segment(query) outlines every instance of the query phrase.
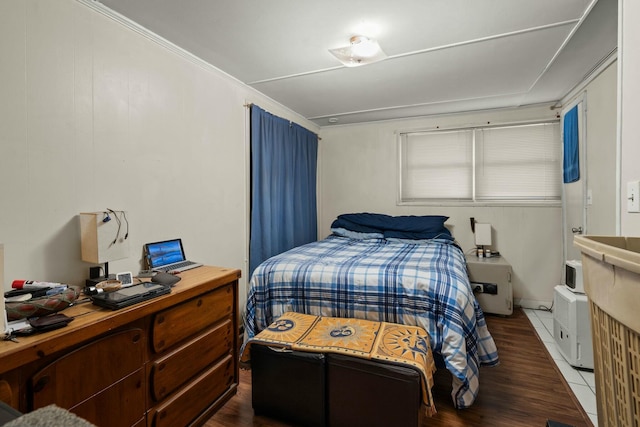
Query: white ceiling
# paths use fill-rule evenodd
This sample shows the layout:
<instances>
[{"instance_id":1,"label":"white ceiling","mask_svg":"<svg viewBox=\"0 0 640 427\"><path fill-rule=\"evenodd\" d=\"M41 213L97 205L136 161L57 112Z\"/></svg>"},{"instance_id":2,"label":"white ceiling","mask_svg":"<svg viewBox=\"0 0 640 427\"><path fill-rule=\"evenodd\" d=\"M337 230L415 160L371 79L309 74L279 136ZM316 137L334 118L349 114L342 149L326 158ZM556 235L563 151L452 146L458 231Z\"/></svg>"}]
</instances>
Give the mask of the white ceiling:
<instances>
[{"instance_id":1,"label":"white ceiling","mask_svg":"<svg viewBox=\"0 0 640 427\"><path fill-rule=\"evenodd\" d=\"M102 4L179 46L321 126L328 125L331 117L340 124L454 112L528 105L560 100L617 49L617 0L324 0L320 1L290 0L99 0ZM363 35L377 39L388 57L385 61L348 69L329 53L329 49L346 46L351 35Z\"/></svg>"}]
</instances>

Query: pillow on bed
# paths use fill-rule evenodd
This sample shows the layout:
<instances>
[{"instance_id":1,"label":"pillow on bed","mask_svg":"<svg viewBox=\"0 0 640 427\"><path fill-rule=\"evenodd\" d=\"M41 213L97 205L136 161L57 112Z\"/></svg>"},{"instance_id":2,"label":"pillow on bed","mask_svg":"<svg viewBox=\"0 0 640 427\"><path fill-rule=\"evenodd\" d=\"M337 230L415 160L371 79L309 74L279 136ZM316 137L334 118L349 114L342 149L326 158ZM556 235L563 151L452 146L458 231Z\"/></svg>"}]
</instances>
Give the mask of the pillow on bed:
<instances>
[{"instance_id":1,"label":"pillow on bed","mask_svg":"<svg viewBox=\"0 0 640 427\"><path fill-rule=\"evenodd\" d=\"M344 214L338 216L336 220L332 223L331 228L339 228L362 233L382 233L383 228L380 228L378 223L369 220L370 218L362 215L375 215L373 214Z\"/></svg>"},{"instance_id":2,"label":"pillow on bed","mask_svg":"<svg viewBox=\"0 0 640 427\"><path fill-rule=\"evenodd\" d=\"M331 228L332 235L354 239L358 239L362 240L367 239L381 239L385 236L381 233L369 233L353 231L343 228Z\"/></svg>"},{"instance_id":3,"label":"pillow on bed","mask_svg":"<svg viewBox=\"0 0 640 427\"><path fill-rule=\"evenodd\" d=\"M344 228L348 230L364 233L382 233L385 237L411 239L429 239L439 237L449 239L453 239L450 232L443 224L450 218L446 216L429 215L425 216L391 216L383 214L365 213L352 213L340 215L332 224L332 228Z\"/></svg>"},{"instance_id":4,"label":"pillow on bed","mask_svg":"<svg viewBox=\"0 0 640 427\"><path fill-rule=\"evenodd\" d=\"M389 237L385 239L386 241L392 243L410 244L417 245L426 245L434 243L434 238L428 239L413 239L397 238ZM452 239L454 238L445 238L445 240L449 240L454 243L456 242Z\"/></svg>"},{"instance_id":5,"label":"pillow on bed","mask_svg":"<svg viewBox=\"0 0 640 427\"><path fill-rule=\"evenodd\" d=\"M384 235L385 238L410 239L418 240L423 239L430 239L439 238L443 239L454 240L449 230L445 226L441 229L436 231L423 231L413 232L407 231L385 230Z\"/></svg>"}]
</instances>

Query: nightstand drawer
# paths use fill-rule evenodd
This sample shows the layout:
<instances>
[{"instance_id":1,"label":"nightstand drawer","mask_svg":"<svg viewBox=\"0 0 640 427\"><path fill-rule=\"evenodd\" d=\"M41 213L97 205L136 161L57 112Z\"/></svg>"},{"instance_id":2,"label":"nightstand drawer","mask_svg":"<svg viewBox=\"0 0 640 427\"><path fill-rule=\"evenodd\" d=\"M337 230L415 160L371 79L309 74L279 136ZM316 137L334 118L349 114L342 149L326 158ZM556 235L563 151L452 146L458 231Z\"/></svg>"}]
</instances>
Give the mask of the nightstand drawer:
<instances>
[{"instance_id":1,"label":"nightstand drawer","mask_svg":"<svg viewBox=\"0 0 640 427\"><path fill-rule=\"evenodd\" d=\"M233 342L233 322L229 319L196 337L169 354L158 359L151 364L150 385L153 399L157 401L163 399L184 383L188 381L198 373L226 354L231 353Z\"/></svg>"},{"instance_id":2,"label":"nightstand drawer","mask_svg":"<svg viewBox=\"0 0 640 427\"><path fill-rule=\"evenodd\" d=\"M232 314L234 302L233 287L229 285L185 302L165 311L159 313L154 317L151 334L153 350L157 352L161 352L194 335L220 320Z\"/></svg>"}]
</instances>

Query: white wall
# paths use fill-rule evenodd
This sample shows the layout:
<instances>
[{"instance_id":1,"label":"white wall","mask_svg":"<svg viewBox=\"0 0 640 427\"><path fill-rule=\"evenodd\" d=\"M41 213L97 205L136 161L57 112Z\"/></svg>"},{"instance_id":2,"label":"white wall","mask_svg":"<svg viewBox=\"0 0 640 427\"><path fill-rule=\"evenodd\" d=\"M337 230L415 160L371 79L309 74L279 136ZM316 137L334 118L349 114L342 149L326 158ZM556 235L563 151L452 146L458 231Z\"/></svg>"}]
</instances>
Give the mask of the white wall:
<instances>
[{"instance_id":1,"label":"white wall","mask_svg":"<svg viewBox=\"0 0 640 427\"><path fill-rule=\"evenodd\" d=\"M617 62L614 62L601 73L587 88L587 126L587 187L591 194L591 204L587 204L587 233L593 235L615 235L616 231L616 158L617 89Z\"/></svg>"},{"instance_id":2,"label":"white wall","mask_svg":"<svg viewBox=\"0 0 640 427\"><path fill-rule=\"evenodd\" d=\"M638 77L640 66L640 52L637 48L640 44L640 29L637 24L640 14L640 3L636 0L619 0L620 19L619 24L620 77L620 110L619 114L620 126L620 132L619 136L621 147L620 155L621 161L620 178L621 236L640 236L640 213L627 213L626 208L626 197L627 181L640 181L640 107L637 102L640 97L640 81Z\"/></svg>"},{"instance_id":3,"label":"white wall","mask_svg":"<svg viewBox=\"0 0 640 427\"><path fill-rule=\"evenodd\" d=\"M480 222L491 223L493 230L493 246L512 264L515 302L525 307L550 306L553 296L553 287L562 282L563 269L562 230L562 212L560 206L540 207L398 206L396 202L397 192L397 145L395 132L413 129L427 129L501 123L555 118L558 110L552 111L545 106L393 121L358 125L324 127L321 132L320 150L322 161L320 168L320 236L329 235L331 222L341 213L369 211L398 215L415 215L436 214L449 216L448 224L464 250L469 251L475 247L468 218L473 217ZM612 168L615 162L616 82L615 65L611 65L586 87L589 108L587 120L589 143L587 158L594 158L589 165L589 178L594 194L594 228L605 232L615 228L615 210L610 202L615 184Z\"/></svg>"},{"instance_id":4,"label":"white wall","mask_svg":"<svg viewBox=\"0 0 640 427\"><path fill-rule=\"evenodd\" d=\"M560 206L545 207L396 206L397 182L397 146L395 132L413 129L432 129L436 127L460 127L490 123L504 123L528 120L554 119L557 113L546 107L538 107L402 120L367 124L325 127L321 131L320 154L322 161L320 168L320 232L322 236L329 234L331 221L340 213L365 211L399 215L418 215L431 214L446 215L450 217L447 222L457 240L465 251L473 249L474 245L469 218L474 217L477 221L491 223L493 230L493 245L513 267L514 296L518 303L528 307L549 306L552 300L553 287L560 283L562 271L562 214Z\"/></svg>"},{"instance_id":5,"label":"white wall","mask_svg":"<svg viewBox=\"0 0 640 427\"><path fill-rule=\"evenodd\" d=\"M91 265L80 260L79 225L78 213L114 209L127 211L130 225L130 258L110 263L110 272L140 270L143 243L182 236L189 257L207 264L241 268L246 277L247 233L247 199L246 102L254 102L271 112L319 132L313 124L217 70L165 46L75 0L13 0L0 2L0 227L0 242L4 243L6 287L19 278L83 284Z\"/></svg>"}]
</instances>

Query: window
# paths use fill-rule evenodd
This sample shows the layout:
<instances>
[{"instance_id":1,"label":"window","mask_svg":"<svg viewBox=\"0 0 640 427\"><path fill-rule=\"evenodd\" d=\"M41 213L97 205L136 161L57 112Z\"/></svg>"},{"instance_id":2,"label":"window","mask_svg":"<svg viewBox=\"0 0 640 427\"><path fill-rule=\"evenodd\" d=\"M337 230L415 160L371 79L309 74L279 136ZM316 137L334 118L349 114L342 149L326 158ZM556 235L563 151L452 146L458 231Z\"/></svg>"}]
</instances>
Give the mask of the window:
<instances>
[{"instance_id":1,"label":"window","mask_svg":"<svg viewBox=\"0 0 640 427\"><path fill-rule=\"evenodd\" d=\"M400 148L400 203L439 202L473 202L478 203L559 202L561 192L561 143L559 122L422 132L401 133L399 138Z\"/></svg>"}]
</instances>

